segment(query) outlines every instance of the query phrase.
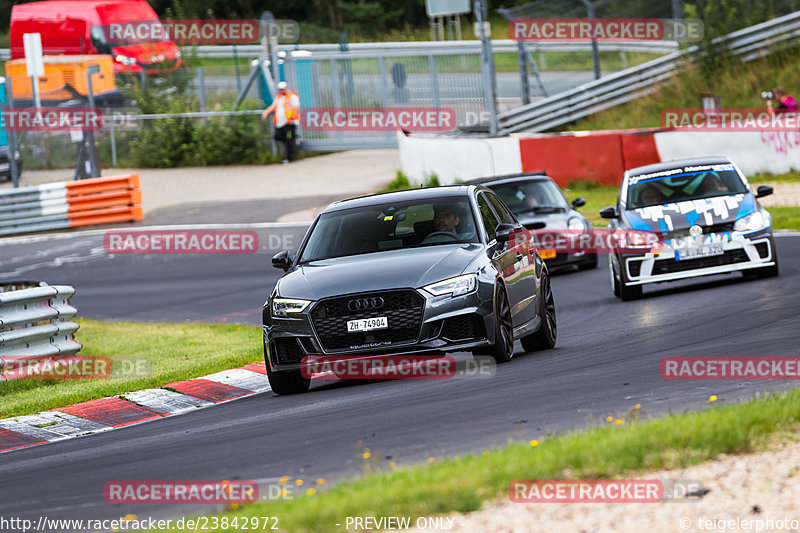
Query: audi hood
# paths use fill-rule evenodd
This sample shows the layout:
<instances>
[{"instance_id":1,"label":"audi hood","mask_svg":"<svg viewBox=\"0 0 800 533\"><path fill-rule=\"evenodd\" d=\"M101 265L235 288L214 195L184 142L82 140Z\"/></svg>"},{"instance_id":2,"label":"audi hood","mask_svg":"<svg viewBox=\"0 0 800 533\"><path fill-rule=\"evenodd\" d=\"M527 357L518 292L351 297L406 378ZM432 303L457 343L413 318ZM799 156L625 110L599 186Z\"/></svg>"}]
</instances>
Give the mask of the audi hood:
<instances>
[{"instance_id":1,"label":"audi hood","mask_svg":"<svg viewBox=\"0 0 800 533\"><path fill-rule=\"evenodd\" d=\"M402 288L400 287L419 288L432 283L460 275L485 248L480 244L442 244L425 247L409 248L313 261L296 266L280 279L276 287L277 293L281 297L317 300L337 295Z\"/></svg>"}]
</instances>

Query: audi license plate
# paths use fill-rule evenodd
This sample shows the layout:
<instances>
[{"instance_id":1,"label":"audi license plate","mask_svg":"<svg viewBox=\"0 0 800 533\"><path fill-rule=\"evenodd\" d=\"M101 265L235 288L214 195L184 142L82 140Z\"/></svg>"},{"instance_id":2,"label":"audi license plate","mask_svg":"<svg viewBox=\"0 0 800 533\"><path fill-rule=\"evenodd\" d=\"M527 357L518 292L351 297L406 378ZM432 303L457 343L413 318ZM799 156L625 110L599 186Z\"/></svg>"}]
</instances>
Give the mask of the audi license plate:
<instances>
[{"instance_id":1,"label":"audi license plate","mask_svg":"<svg viewBox=\"0 0 800 533\"><path fill-rule=\"evenodd\" d=\"M680 249L675 251L675 260L682 260L700 257L715 256L724 254L724 248L722 243L717 244L712 244L700 247Z\"/></svg>"},{"instance_id":2,"label":"audi license plate","mask_svg":"<svg viewBox=\"0 0 800 533\"><path fill-rule=\"evenodd\" d=\"M347 331L350 332L369 331L373 330L386 329L388 328L388 322L387 317L375 317L372 318L353 320L347 322Z\"/></svg>"}]
</instances>

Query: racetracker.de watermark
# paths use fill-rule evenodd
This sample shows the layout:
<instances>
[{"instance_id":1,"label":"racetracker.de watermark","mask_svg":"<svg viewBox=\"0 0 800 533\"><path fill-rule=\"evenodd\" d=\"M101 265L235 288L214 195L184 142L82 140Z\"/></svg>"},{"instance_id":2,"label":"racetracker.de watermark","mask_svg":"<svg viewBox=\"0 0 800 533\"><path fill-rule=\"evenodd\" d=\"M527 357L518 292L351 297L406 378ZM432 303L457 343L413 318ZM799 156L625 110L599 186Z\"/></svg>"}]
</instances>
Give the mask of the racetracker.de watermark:
<instances>
[{"instance_id":1,"label":"racetracker.de watermark","mask_svg":"<svg viewBox=\"0 0 800 533\"><path fill-rule=\"evenodd\" d=\"M104 486L104 500L110 504L205 504L252 503L257 501L259 497L259 486L255 481L235 480L210 480L194 481L172 480L116 480L107 482Z\"/></svg>"},{"instance_id":2,"label":"racetracker.de watermark","mask_svg":"<svg viewBox=\"0 0 800 533\"><path fill-rule=\"evenodd\" d=\"M662 111L660 115L660 122L662 127L667 128L701 132L800 132L800 113L776 110L772 112L766 108L759 109L723 109L715 110L693 109L667 109Z\"/></svg>"},{"instance_id":3,"label":"racetracker.de watermark","mask_svg":"<svg viewBox=\"0 0 800 533\"><path fill-rule=\"evenodd\" d=\"M430 107L375 108L353 107L342 108L330 107L311 107L303 110L301 114L301 125L304 130L313 131L392 131L403 130L419 132L435 132L450 131L456 128L456 113L452 108Z\"/></svg>"},{"instance_id":4,"label":"racetracker.de watermark","mask_svg":"<svg viewBox=\"0 0 800 533\"><path fill-rule=\"evenodd\" d=\"M663 249L663 242L658 234L646 231L602 228L579 230L560 229L548 230L533 230L523 229L514 231L509 238L509 244L518 248L535 247L541 252L545 250L561 253L635 253L658 252Z\"/></svg>"},{"instance_id":5,"label":"racetracker.de watermark","mask_svg":"<svg viewBox=\"0 0 800 533\"><path fill-rule=\"evenodd\" d=\"M103 379L144 378L150 375L151 367L149 358L132 356L97 356L75 355L8 355L0 357L0 381L20 379Z\"/></svg>"},{"instance_id":6,"label":"racetracker.de watermark","mask_svg":"<svg viewBox=\"0 0 800 533\"><path fill-rule=\"evenodd\" d=\"M111 230L104 234L104 250L109 254L253 254L259 251L259 236L255 231L247 230L163 230L129 231Z\"/></svg>"},{"instance_id":7,"label":"racetracker.de watermark","mask_svg":"<svg viewBox=\"0 0 800 533\"><path fill-rule=\"evenodd\" d=\"M704 29L702 21L695 19L640 19L606 18L585 19L577 18L566 19L554 18L521 18L510 20L508 28L509 38L515 41L600 42L672 41L695 42L702 40Z\"/></svg>"},{"instance_id":8,"label":"racetracker.de watermark","mask_svg":"<svg viewBox=\"0 0 800 533\"><path fill-rule=\"evenodd\" d=\"M491 356L478 356L460 361L449 355L394 355L372 356L354 355L332 356L307 356L301 360L301 373L305 378L316 379L447 379L459 377L470 378L490 378L496 374L496 362Z\"/></svg>"},{"instance_id":9,"label":"racetracker.de watermark","mask_svg":"<svg viewBox=\"0 0 800 533\"><path fill-rule=\"evenodd\" d=\"M105 41L116 45L127 44L138 44L159 43L167 41L184 44L245 44L259 42L260 32L258 21L250 19L232 20L211 20L187 19L185 20L151 20L129 21L99 26L95 26L95 32L101 32Z\"/></svg>"},{"instance_id":10,"label":"racetracker.de watermark","mask_svg":"<svg viewBox=\"0 0 800 533\"><path fill-rule=\"evenodd\" d=\"M717 357L665 357L660 360L660 376L665 380L800 380L800 357L736 357L721 356Z\"/></svg>"},{"instance_id":11,"label":"racetracker.de watermark","mask_svg":"<svg viewBox=\"0 0 800 533\"><path fill-rule=\"evenodd\" d=\"M650 479L588 480L576 479L535 479L531 480L513 480L508 486L508 496L511 501L517 503L653 503L671 501L691 502L700 500L706 492L701 482L690 480L675 480L665 481Z\"/></svg>"},{"instance_id":12,"label":"racetracker.de watermark","mask_svg":"<svg viewBox=\"0 0 800 533\"><path fill-rule=\"evenodd\" d=\"M10 107L0 106L2 109L3 121L7 130L12 131L96 131L101 129L103 125L103 114L100 108L68 108L46 107Z\"/></svg>"}]
</instances>

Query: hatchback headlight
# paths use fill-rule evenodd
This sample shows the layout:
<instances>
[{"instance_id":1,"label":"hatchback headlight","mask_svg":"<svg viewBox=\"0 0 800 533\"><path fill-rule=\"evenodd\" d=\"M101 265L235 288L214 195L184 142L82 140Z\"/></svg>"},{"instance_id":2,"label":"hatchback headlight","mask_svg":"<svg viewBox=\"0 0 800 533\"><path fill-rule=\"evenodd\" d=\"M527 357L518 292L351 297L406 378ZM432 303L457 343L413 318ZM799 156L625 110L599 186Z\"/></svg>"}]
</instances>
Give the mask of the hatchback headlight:
<instances>
[{"instance_id":1,"label":"hatchback headlight","mask_svg":"<svg viewBox=\"0 0 800 533\"><path fill-rule=\"evenodd\" d=\"M275 298L272 303L272 315L278 317L285 317L289 315L303 312L311 302L307 300L283 298Z\"/></svg>"},{"instance_id":2,"label":"hatchback headlight","mask_svg":"<svg viewBox=\"0 0 800 533\"><path fill-rule=\"evenodd\" d=\"M734 224L734 231L747 232L753 232L762 229L765 225L765 219L760 211L755 211L755 212L738 220Z\"/></svg>"},{"instance_id":3,"label":"hatchback headlight","mask_svg":"<svg viewBox=\"0 0 800 533\"><path fill-rule=\"evenodd\" d=\"M568 229L575 231L581 231L587 228L583 220L580 217L574 216L568 219Z\"/></svg>"},{"instance_id":4,"label":"hatchback headlight","mask_svg":"<svg viewBox=\"0 0 800 533\"><path fill-rule=\"evenodd\" d=\"M453 296L463 295L473 291L477 285L477 274L469 274L451 278L425 286L424 290L435 296L450 294Z\"/></svg>"},{"instance_id":5,"label":"hatchback headlight","mask_svg":"<svg viewBox=\"0 0 800 533\"><path fill-rule=\"evenodd\" d=\"M122 55L116 55L114 59L116 61L125 65L131 66L136 64L137 62L135 58L129 57Z\"/></svg>"}]
</instances>

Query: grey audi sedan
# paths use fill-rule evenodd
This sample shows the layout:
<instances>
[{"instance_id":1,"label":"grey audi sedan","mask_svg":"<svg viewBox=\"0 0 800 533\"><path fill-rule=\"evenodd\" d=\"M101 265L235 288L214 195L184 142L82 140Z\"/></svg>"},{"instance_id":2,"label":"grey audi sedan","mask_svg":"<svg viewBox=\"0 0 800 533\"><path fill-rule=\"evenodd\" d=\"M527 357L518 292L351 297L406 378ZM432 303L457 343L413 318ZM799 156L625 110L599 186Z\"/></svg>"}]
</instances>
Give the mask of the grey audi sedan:
<instances>
[{"instance_id":1,"label":"grey audi sedan","mask_svg":"<svg viewBox=\"0 0 800 533\"><path fill-rule=\"evenodd\" d=\"M285 250L272 258L272 265L285 271L263 307L263 338L267 371L272 390L280 395L307 391L311 380L300 369L306 356L318 358L352 355L375 357L403 354L440 354L461 351L492 355L498 363L512 359L515 339L520 339L525 351L553 348L557 338L556 310L547 267L529 240L515 238L523 229L516 217L491 190L481 186L463 185L394 192L341 201L328 206L313 223L294 255Z\"/></svg>"}]
</instances>

